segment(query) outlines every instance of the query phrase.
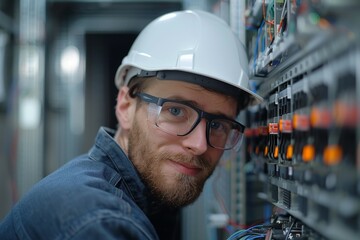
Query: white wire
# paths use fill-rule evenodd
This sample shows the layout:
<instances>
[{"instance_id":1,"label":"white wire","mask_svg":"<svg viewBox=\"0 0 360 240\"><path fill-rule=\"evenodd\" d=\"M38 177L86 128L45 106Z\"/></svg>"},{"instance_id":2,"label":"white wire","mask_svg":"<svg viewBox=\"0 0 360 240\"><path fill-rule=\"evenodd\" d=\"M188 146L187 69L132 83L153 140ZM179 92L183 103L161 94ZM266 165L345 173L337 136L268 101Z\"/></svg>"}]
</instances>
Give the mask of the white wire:
<instances>
[{"instance_id":1,"label":"white wire","mask_svg":"<svg viewBox=\"0 0 360 240\"><path fill-rule=\"evenodd\" d=\"M285 0L282 11L280 20L284 18L286 6L287 4L287 0Z\"/></svg>"}]
</instances>

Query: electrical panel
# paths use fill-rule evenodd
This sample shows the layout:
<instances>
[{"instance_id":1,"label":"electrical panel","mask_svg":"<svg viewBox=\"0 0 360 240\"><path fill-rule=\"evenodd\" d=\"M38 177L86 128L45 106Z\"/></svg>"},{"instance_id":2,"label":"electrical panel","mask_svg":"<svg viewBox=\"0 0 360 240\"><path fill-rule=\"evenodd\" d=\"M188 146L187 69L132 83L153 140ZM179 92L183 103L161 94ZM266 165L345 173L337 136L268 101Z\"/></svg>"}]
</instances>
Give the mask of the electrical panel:
<instances>
[{"instance_id":1,"label":"electrical panel","mask_svg":"<svg viewBox=\"0 0 360 240\"><path fill-rule=\"evenodd\" d=\"M264 186L257 196L273 205L273 214L269 220L272 224L263 233L262 237L257 235L259 239L360 239L360 39L359 17L360 4L358 0L337 1L332 0L254 0L246 2L246 17L247 37L246 44L250 58L249 67L254 89L265 98L263 102L246 110L247 125L245 146L247 161L253 163L255 174Z\"/></svg>"}]
</instances>

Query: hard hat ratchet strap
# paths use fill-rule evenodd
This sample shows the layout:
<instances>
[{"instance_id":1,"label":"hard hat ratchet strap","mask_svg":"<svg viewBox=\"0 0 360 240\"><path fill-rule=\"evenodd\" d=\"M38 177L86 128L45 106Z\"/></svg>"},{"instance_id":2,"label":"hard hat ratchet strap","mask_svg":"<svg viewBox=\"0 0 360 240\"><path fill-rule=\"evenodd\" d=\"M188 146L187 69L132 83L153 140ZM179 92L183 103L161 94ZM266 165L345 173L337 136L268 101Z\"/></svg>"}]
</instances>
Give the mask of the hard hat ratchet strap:
<instances>
[{"instance_id":1,"label":"hard hat ratchet strap","mask_svg":"<svg viewBox=\"0 0 360 240\"><path fill-rule=\"evenodd\" d=\"M150 77L155 77L160 80L177 80L199 85L205 88L209 89L228 95L232 96L237 97L240 93L239 89L224 82L205 76L187 72L174 70L151 71L141 70L137 77L141 77L145 78Z\"/></svg>"}]
</instances>

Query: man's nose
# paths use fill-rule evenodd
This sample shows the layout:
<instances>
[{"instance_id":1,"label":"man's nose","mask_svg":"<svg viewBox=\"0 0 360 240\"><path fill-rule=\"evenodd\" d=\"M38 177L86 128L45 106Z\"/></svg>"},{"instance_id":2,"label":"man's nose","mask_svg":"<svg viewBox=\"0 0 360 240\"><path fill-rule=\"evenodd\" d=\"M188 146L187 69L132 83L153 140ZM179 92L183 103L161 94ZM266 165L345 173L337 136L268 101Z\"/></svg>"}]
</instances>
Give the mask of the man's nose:
<instances>
[{"instance_id":1,"label":"man's nose","mask_svg":"<svg viewBox=\"0 0 360 240\"><path fill-rule=\"evenodd\" d=\"M202 119L196 127L187 135L183 137L183 141L182 142L184 147L186 147L192 154L196 155L200 155L204 153L207 149L208 147L206 135L206 124L207 124L205 119Z\"/></svg>"}]
</instances>

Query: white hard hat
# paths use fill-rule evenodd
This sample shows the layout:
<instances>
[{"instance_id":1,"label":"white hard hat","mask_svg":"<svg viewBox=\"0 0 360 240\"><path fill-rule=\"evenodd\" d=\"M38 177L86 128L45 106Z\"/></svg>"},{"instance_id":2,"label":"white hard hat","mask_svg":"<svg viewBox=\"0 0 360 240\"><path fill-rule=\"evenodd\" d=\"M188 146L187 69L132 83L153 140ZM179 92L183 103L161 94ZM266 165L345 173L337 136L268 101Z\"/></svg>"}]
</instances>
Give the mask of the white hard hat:
<instances>
[{"instance_id":1,"label":"white hard hat","mask_svg":"<svg viewBox=\"0 0 360 240\"><path fill-rule=\"evenodd\" d=\"M226 93L230 89L235 90L237 94L249 94L253 103L259 103L264 99L250 90L247 69L248 64L245 50L238 39L231 30L225 21L218 17L210 13L202 11L187 11L170 12L154 20L144 28L135 41L130 49L128 54L123 60L116 73L115 82L118 88L129 83L129 80L135 76L156 76L163 79L181 80L191 82Z\"/></svg>"}]
</instances>

